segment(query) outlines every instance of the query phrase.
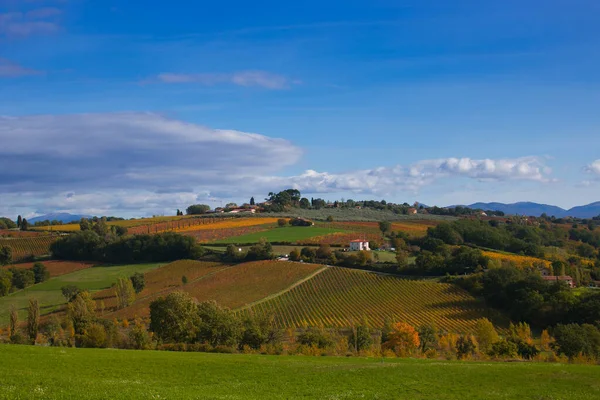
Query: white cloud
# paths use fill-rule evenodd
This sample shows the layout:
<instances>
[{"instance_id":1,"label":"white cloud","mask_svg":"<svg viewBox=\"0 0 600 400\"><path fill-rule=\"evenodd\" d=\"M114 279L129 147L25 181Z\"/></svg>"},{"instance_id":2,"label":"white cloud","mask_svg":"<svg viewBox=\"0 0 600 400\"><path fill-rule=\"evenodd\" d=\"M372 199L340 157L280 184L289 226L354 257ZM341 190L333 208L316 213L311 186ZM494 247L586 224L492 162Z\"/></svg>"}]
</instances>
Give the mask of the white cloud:
<instances>
[{"instance_id":1,"label":"white cloud","mask_svg":"<svg viewBox=\"0 0 600 400\"><path fill-rule=\"evenodd\" d=\"M43 192L50 189L54 192L99 189L121 188L168 192L190 191L202 185L218 185L234 177L273 174L283 167L296 163L302 151L287 141L257 134L228 130L216 130L148 113L118 113L45 116L0 117L0 192L33 191Z\"/></svg>"},{"instance_id":2,"label":"white cloud","mask_svg":"<svg viewBox=\"0 0 600 400\"><path fill-rule=\"evenodd\" d=\"M0 57L0 77L18 77L30 75L37 75L41 72L27 68L26 68L18 64L6 59Z\"/></svg>"},{"instance_id":3,"label":"white cloud","mask_svg":"<svg viewBox=\"0 0 600 400\"><path fill-rule=\"evenodd\" d=\"M288 88L292 82L288 78L284 76L263 71L243 71L232 73L213 73L191 74L167 73L161 73L156 77L159 82L172 84L183 83L196 83L204 85L214 85L227 83L247 87L256 86L275 90L279 90Z\"/></svg>"},{"instance_id":4,"label":"white cloud","mask_svg":"<svg viewBox=\"0 0 600 400\"><path fill-rule=\"evenodd\" d=\"M600 177L600 159L598 159L593 162L585 167L585 171L589 173L597 175Z\"/></svg>"},{"instance_id":5,"label":"white cloud","mask_svg":"<svg viewBox=\"0 0 600 400\"><path fill-rule=\"evenodd\" d=\"M545 183L551 181L549 169L541 158L489 159L452 158L419 161L409 165L398 165L335 173L311 170L292 176L278 175L283 167L295 165L303 151L287 141L257 134L228 130L218 130L176 120L152 113L116 113L108 114L50 115L0 118L0 214L9 215L34 211L41 213L56 211L82 212L92 214L147 215L168 213L198 201L218 205L220 199L240 201L254 195L258 199L270 191L294 187L305 193L358 193L367 198L381 195L406 198L435 185L454 185L460 179L476 182L524 181Z\"/></svg>"},{"instance_id":6,"label":"white cloud","mask_svg":"<svg viewBox=\"0 0 600 400\"><path fill-rule=\"evenodd\" d=\"M400 165L339 173L318 172L313 170L309 170L300 175L286 178L272 177L264 177L257 179L265 185L270 182L280 187L287 185L312 193L349 192L379 195L391 195L402 192L416 193L422 188L442 179L449 179L459 177L473 179L479 181L510 181L519 180L543 182L550 182L550 169L545 166L542 159L535 157L526 157L513 159L488 159L476 160L468 158L451 158L420 161L411 165L404 166Z\"/></svg>"},{"instance_id":7,"label":"white cloud","mask_svg":"<svg viewBox=\"0 0 600 400\"><path fill-rule=\"evenodd\" d=\"M52 8L41 8L28 11L27 13L19 12L0 13L0 36L15 37L25 37L33 35L39 35L52 34L59 31L60 27L54 17L61 14L60 10Z\"/></svg>"}]
</instances>

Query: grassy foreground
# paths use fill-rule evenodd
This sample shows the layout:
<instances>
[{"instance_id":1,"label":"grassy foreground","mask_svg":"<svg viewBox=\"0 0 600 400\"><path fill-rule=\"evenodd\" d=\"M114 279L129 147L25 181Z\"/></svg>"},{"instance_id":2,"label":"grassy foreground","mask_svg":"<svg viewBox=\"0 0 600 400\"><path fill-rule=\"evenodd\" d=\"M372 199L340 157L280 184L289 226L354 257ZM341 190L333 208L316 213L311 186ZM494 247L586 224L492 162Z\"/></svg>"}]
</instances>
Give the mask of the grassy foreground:
<instances>
[{"instance_id":1,"label":"grassy foreground","mask_svg":"<svg viewBox=\"0 0 600 400\"><path fill-rule=\"evenodd\" d=\"M45 348L29 346L0 345L0 399L32 398L57 399L288 399L294 398L315 399L583 399L600 398L599 368L594 366L524 363L486 363L419 360L389 360L323 357L241 355L57 348Z\"/></svg>"}]
</instances>

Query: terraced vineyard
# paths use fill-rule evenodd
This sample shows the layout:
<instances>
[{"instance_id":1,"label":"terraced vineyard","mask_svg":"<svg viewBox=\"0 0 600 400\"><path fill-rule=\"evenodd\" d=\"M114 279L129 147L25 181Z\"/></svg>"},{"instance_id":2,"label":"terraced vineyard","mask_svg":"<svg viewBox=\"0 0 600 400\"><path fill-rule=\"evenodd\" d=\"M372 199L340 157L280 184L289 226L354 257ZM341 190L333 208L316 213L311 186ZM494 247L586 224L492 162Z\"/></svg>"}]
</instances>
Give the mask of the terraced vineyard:
<instances>
[{"instance_id":1,"label":"terraced vineyard","mask_svg":"<svg viewBox=\"0 0 600 400\"><path fill-rule=\"evenodd\" d=\"M471 332L477 320L485 316L484 306L466 292L452 285L424 281L406 280L390 276L379 275L363 271L332 267L279 296L240 310L241 314L250 312L274 314L277 323L281 328L323 325L327 327L350 327L353 321L361 321L365 316L372 327L382 327L387 317L395 321L403 321L415 326L427 323L434 323L439 329L454 332Z\"/></svg>"},{"instance_id":2,"label":"terraced vineyard","mask_svg":"<svg viewBox=\"0 0 600 400\"><path fill-rule=\"evenodd\" d=\"M39 237L19 238L0 238L0 246L6 246L11 247L13 261L17 262L32 256L41 256L49 254L51 244L59 238L56 236L37 236Z\"/></svg>"},{"instance_id":3,"label":"terraced vineyard","mask_svg":"<svg viewBox=\"0 0 600 400\"><path fill-rule=\"evenodd\" d=\"M150 271L145 274L145 287L138 295L138 301L126 311L133 316L138 315L146 315L146 312L142 310L149 305L149 302L162 293L166 294L171 291L183 287L182 278L184 275L191 282L229 267L228 265L215 262L205 262L189 260L181 260ZM100 291L93 296L96 300L104 302L105 311L109 312L117 310L117 302L114 289L111 288Z\"/></svg>"},{"instance_id":4,"label":"terraced vineyard","mask_svg":"<svg viewBox=\"0 0 600 400\"><path fill-rule=\"evenodd\" d=\"M187 272L188 282L185 286L181 283L182 269L186 267L178 262L170 264L148 274L147 278L152 294L144 296L145 292L141 293L139 299L132 305L110 315L119 318L147 317L149 313L149 305L152 301L160 296L165 296L173 290L184 290L200 301L214 300L221 305L232 308L237 308L266 298L286 289L324 267L322 265L281 262L277 261L259 261L240 264L235 266L215 265L191 261L189 267L198 271L195 278L190 271ZM157 287L152 289L155 274L164 276L170 283L162 289ZM109 307L112 303L108 296L104 304ZM104 291L105 296L111 291Z\"/></svg>"}]
</instances>

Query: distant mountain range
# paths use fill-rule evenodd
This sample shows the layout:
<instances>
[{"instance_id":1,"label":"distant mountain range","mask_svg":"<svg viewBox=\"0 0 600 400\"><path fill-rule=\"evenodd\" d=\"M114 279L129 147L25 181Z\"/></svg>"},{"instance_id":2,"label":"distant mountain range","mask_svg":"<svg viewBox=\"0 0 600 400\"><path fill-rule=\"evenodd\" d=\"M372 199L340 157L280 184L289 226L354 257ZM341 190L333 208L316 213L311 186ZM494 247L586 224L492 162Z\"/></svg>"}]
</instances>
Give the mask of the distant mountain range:
<instances>
[{"instance_id":1,"label":"distant mountain range","mask_svg":"<svg viewBox=\"0 0 600 400\"><path fill-rule=\"evenodd\" d=\"M28 222L33 224L39 221L44 221L48 220L51 221L55 220L60 221L64 223L68 223L78 221L82 218L92 218L88 215L77 215L66 213L51 213L44 215L40 216L29 219Z\"/></svg>"},{"instance_id":2,"label":"distant mountain range","mask_svg":"<svg viewBox=\"0 0 600 400\"><path fill-rule=\"evenodd\" d=\"M592 218L600 215L600 202L591 203L587 205L574 207L568 210L555 206L530 202L521 202L509 204L501 203L483 203L479 202L464 207L486 210L501 211L508 215L519 215L534 216L538 217L545 213L549 216L553 216L559 218L569 217L584 218Z\"/></svg>"}]
</instances>

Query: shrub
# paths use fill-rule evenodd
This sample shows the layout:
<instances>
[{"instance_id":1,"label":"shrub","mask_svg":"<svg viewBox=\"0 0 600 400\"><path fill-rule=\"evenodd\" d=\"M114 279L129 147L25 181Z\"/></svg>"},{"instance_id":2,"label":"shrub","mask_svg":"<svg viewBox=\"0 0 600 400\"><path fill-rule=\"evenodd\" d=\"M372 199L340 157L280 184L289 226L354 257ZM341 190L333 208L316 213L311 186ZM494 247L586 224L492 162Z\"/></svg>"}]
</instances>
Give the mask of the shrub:
<instances>
[{"instance_id":1,"label":"shrub","mask_svg":"<svg viewBox=\"0 0 600 400\"><path fill-rule=\"evenodd\" d=\"M105 328L102 324L98 323L92 323L85 331L83 334L77 337L77 347L98 348L103 348L107 347L107 334Z\"/></svg>"},{"instance_id":2,"label":"shrub","mask_svg":"<svg viewBox=\"0 0 600 400\"><path fill-rule=\"evenodd\" d=\"M477 346L473 337L471 336L462 336L458 338L456 345L457 357L459 359L466 358L470 356L475 354Z\"/></svg>"},{"instance_id":3,"label":"shrub","mask_svg":"<svg viewBox=\"0 0 600 400\"><path fill-rule=\"evenodd\" d=\"M145 287L145 276L143 273L137 272L135 274L130 277L130 279L136 294L139 294Z\"/></svg>"},{"instance_id":4,"label":"shrub","mask_svg":"<svg viewBox=\"0 0 600 400\"><path fill-rule=\"evenodd\" d=\"M134 349L141 350L146 350L151 348L152 340L150 335L145 326L140 321L136 321L135 325L128 334L128 341L129 347Z\"/></svg>"},{"instance_id":5,"label":"shrub","mask_svg":"<svg viewBox=\"0 0 600 400\"><path fill-rule=\"evenodd\" d=\"M517 357L518 353L518 349L517 345L513 342L505 340L501 340L492 344L488 353L489 357L502 358L513 358Z\"/></svg>"},{"instance_id":6,"label":"shrub","mask_svg":"<svg viewBox=\"0 0 600 400\"><path fill-rule=\"evenodd\" d=\"M34 275L34 279L35 283L40 283L45 281L49 279L50 275L50 274L46 267L41 263L38 262L33 265L32 270Z\"/></svg>"},{"instance_id":7,"label":"shrub","mask_svg":"<svg viewBox=\"0 0 600 400\"><path fill-rule=\"evenodd\" d=\"M297 338L297 343L307 346L314 346L320 349L325 349L333 347L335 343L329 334L322 328L309 327L299 334Z\"/></svg>"}]
</instances>

